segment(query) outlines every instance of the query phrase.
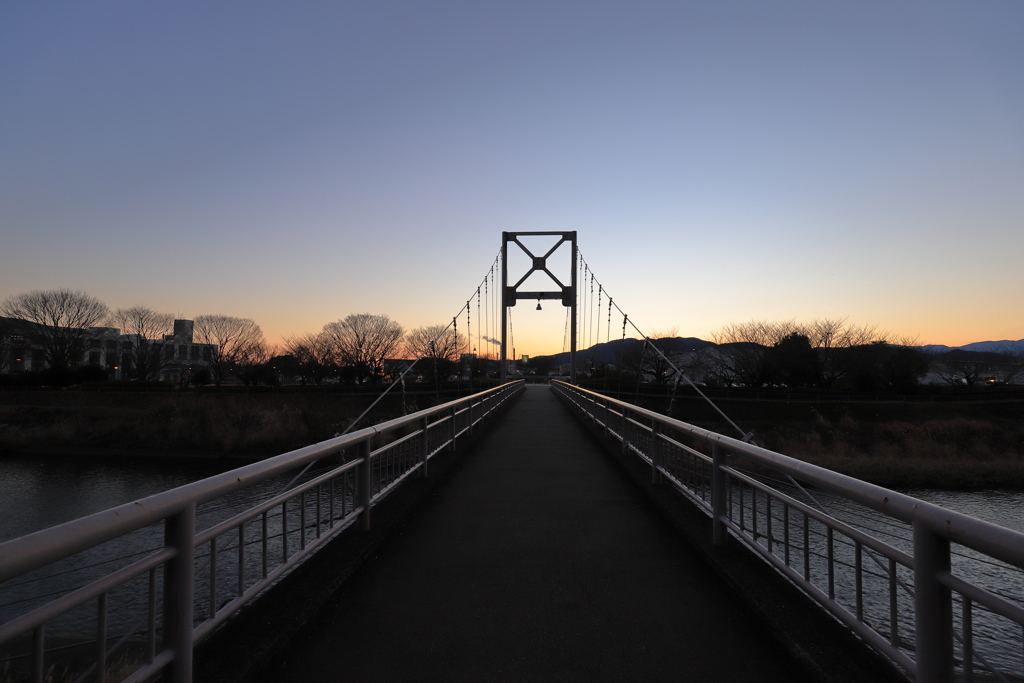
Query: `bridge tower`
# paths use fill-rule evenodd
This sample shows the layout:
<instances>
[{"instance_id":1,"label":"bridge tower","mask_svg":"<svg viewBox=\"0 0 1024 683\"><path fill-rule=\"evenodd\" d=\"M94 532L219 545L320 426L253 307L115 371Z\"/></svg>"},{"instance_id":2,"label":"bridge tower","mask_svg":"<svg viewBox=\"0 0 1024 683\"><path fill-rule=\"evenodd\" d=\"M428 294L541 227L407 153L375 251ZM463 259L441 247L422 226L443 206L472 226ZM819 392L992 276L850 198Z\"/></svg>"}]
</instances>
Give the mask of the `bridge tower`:
<instances>
[{"instance_id":1,"label":"bridge tower","mask_svg":"<svg viewBox=\"0 0 1024 683\"><path fill-rule=\"evenodd\" d=\"M577 231L567 232L502 232L502 273L501 306L502 314L500 364L500 379L504 383L507 373L507 331L508 323L507 308L516 305L516 300L523 299L552 300L561 300L563 306L570 308L571 327L570 334L570 383L576 384L577 271ZM562 283L547 267L547 261L559 248L562 244L569 242L571 250L571 280L568 286ZM508 246L510 241L517 245L531 260L531 268L511 287L508 282ZM541 270L558 286L557 291L519 291L518 287L525 282L531 274ZM551 236L561 238L542 256L536 256L517 238L521 236Z\"/></svg>"}]
</instances>

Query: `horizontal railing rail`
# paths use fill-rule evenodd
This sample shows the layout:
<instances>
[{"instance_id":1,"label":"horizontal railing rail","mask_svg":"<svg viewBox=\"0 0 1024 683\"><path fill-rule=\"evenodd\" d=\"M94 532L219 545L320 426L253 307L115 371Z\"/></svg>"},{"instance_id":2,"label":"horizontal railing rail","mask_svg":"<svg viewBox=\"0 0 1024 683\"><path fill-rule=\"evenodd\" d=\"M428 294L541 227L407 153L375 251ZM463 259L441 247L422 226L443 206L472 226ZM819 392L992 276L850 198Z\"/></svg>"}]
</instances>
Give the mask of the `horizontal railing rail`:
<instances>
[{"instance_id":1,"label":"horizontal railing rail","mask_svg":"<svg viewBox=\"0 0 1024 683\"><path fill-rule=\"evenodd\" d=\"M487 416L524 388L520 380L491 389L100 512L0 544L0 596L7 581L23 592L29 584L60 578L62 589L0 604L27 606L0 626L0 662L28 661L31 680L40 682L50 677L46 655L71 650L92 650L92 657L78 656L73 665L78 680L107 681L108 667L118 648L131 649L127 681L144 681L162 672L165 680L180 683L191 680L193 646L318 548L358 520L362 530L369 530L372 506L412 475L426 476L429 460L446 449L455 450L459 438L481 428ZM104 545L145 531L155 524L163 524L163 542L147 552L121 552L122 567L95 569L111 563ZM96 612L84 618L94 630L95 639L62 633L54 637L63 643L47 649L47 626L95 602ZM141 606L138 621L119 636L109 635L114 599L120 605ZM285 488L260 492L259 486L274 488L274 479L300 471ZM98 552L101 560L80 568L73 560L88 552ZM77 572L86 577L70 587L66 581ZM240 507L233 497L253 493ZM21 642L27 652L9 654ZM323 469L304 474L316 462ZM197 520L208 522L197 532Z\"/></svg>"},{"instance_id":2,"label":"horizontal railing rail","mask_svg":"<svg viewBox=\"0 0 1024 683\"><path fill-rule=\"evenodd\" d=\"M790 391L783 389L716 389L700 386L700 395L683 384L673 393L673 385L643 385L641 389L622 392L621 386L612 381L602 386L594 384L591 390L617 395L624 394L639 401L668 400L682 401L687 400L703 401L707 399L734 402L890 404L901 403L968 403L975 404L1024 402L1024 388L1009 385L1009 389L994 387L979 387L969 393L953 393L930 391L914 394L852 394L840 392Z\"/></svg>"},{"instance_id":3,"label":"horizontal railing rail","mask_svg":"<svg viewBox=\"0 0 1024 683\"><path fill-rule=\"evenodd\" d=\"M563 382L552 382L552 388L595 430L650 466L653 482L667 482L711 516L715 544L723 544L730 533L787 577L859 636L919 682L973 680L977 670L996 680L1019 680L1024 671L1024 598L1018 588L1024 581L1024 534L841 474ZM830 505L850 515L826 509Z\"/></svg>"}]
</instances>

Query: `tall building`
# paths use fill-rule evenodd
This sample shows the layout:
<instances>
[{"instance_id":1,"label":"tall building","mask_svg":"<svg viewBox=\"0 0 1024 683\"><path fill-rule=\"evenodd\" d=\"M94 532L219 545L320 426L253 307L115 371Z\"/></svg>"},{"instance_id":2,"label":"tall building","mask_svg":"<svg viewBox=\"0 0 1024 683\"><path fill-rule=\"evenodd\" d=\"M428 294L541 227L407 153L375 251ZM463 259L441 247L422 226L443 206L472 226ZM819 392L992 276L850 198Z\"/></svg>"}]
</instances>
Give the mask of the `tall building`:
<instances>
[{"instance_id":1,"label":"tall building","mask_svg":"<svg viewBox=\"0 0 1024 683\"><path fill-rule=\"evenodd\" d=\"M157 340L141 340L135 335L121 334L119 329L108 327L92 327L85 330L69 330L65 337L70 350L70 364L72 369L91 365L106 369L114 379L134 378L140 346L145 343L157 359L152 365L161 380L179 382L187 378L184 372L209 363L215 350L214 345L194 343L192 320L174 320L174 333ZM48 339L55 335L38 324L18 319L0 317L0 373L11 374L42 371L48 367L47 357Z\"/></svg>"}]
</instances>

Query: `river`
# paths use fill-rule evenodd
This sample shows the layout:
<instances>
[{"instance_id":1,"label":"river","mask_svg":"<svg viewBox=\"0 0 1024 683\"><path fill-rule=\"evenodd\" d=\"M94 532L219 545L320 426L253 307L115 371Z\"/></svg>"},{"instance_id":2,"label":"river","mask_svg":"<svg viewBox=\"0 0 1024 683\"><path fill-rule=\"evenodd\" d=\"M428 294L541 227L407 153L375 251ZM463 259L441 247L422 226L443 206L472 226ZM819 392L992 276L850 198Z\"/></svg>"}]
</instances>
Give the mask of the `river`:
<instances>
[{"instance_id":1,"label":"river","mask_svg":"<svg viewBox=\"0 0 1024 683\"><path fill-rule=\"evenodd\" d=\"M198 458L57 456L48 455L35 457L13 456L0 457L0 500L4 509L0 519L0 542L24 535L226 471L241 466L239 461L214 458Z\"/></svg>"},{"instance_id":2,"label":"river","mask_svg":"<svg viewBox=\"0 0 1024 683\"><path fill-rule=\"evenodd\" d=\"M0 542L15 538L239 467L244 460L208 458L45 456L0 458ZM79 587L162 546L164 526L159 522L0 585L0 624L60 594ZM281 491L293 475L283 475L197 508L197 530L205 529ZM111 592L109 623L110 633L136 632L145 607L145 575ZM89 604L47 623L47 634L71 639L82 638L94 632L95 608ZM208 547L197 552L196 595L206 595L208 584ZM270 551L280 555L281 516L279 510L268 515ZM259 560L247 556L246 567L248 573L259 572ZM218 584L218 596L233 597L231 586ZM317 474L315 467L303 479ZM235 537L229 535L224 542L235 542Z\"/></svg>"},{"instance_id":3,"label":"river","mask_svg":"<svg viewBox=\"0 0 1024 683\"><path fill-rule=\"evenodd\" d=\"M0 542L46 528L238 467L243 463L238 460L152 457L110 458L56 456L0 458ZM85 553L47 570L0 585L0 624L40 602L53 591L67 588L60 585L60 572L68 571L82 578L101 574L123 557L160 546L163 527L155 525L130 536ZM1024 492L910 490L908 494L1024 533ZM969 574L992 590L1017 598L1021 595L1020 571L984 561L972 561ZM267 482L233 504L200 511L200 529L245 507L254 497L278 491L287 480ZM859 526L896 547L909 547L907 530L891 528L881 515L866 517L858 511ZM979 636L1001 645L1001 641L1018 643L1003 653L1000 645L993 654L998 661L1019 660L1020 630L1015 635L978 624ZM80 638L88 632L89 617L69 617L47 626L50 633ZM111 629L130 629L138 617L138 604L133 609L111 611ZM882 588L877 600L869 600L868 612L878 610L877 621L884 621L887 606ZM843 502L824 496L821 501L842 518ZM954 558L954 566L975 557L974 553L961 549L963 558ZM203 592L201 571L197 576L197 593ZM912 633L911 615L907 612L906 632ZM903 601L909 609L910 598Z\"/></svg>"}]
</instances>

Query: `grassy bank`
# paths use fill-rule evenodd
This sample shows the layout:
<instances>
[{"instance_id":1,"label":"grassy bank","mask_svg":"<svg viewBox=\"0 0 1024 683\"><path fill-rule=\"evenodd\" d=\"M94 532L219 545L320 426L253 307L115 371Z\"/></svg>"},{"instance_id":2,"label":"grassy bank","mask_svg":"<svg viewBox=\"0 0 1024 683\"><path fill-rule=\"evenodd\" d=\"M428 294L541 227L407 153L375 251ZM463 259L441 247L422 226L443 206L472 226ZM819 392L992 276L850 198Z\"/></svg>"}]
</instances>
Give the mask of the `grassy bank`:
<instances>
[{"instance_id":1,"label":"grassy bank","mask_svg":"<svg viewBox=\"0 0 1024 683\"><path fill-rule=\"evenodd\" d=\"M743 430L752 430L760 446L890 488L1010 488L1024 490L1024 403L788 403L784 401L718 400L718 404ZM378 395L343 393L101 393L54 391L50 392L0 393L0 453L40 449L92 449L272 455L327 439L344 430ZM672 407L675 418L735 437L735 431L702 400L681 397ZM387 397L360 426L365 426L404 414L401 394ZM405 410L411 412L434 405L438 398L432 393L406 395ZM644 408L667 412L667 397L640 397Z\"/></svg>"},{"instance_id":2,"label":"grassy bank","mask_svg":"<svg viewBox=\"0 0 1024 683\"><path fill-rule=\"evenodd\" d=\"M950 403L788 403L780 401L724 401L717 403L743 430L753 430L756 444L811 463L890 488L935 488L958 489L1004 488L1024 490L1024 402L960 404ZM696 400L689 399L675 402L673 413L675 418L735 437L737 433L708 406ZM666 412L668 402L648 407Z\"/></svg>"},{"instance_id":3,"label":"grassy bank","mask_svg":"<svg viewBox=\"0 0 1024 683\"><path fill-rule=\"evenodd\" d=\"M184 392L158 393L100 393L56 391L0 394L0 453L40 449L103 449L217 453L276 454L328 439L346 429L377 396L377 392L361 394L331 393L206 393ZM387 396L358 427L363 427L404 414L402 395ZM405 410L412 412L436 404L434 395L406 395Z\"/></svg>"}]
</instances>

